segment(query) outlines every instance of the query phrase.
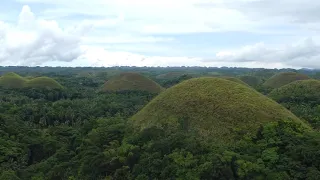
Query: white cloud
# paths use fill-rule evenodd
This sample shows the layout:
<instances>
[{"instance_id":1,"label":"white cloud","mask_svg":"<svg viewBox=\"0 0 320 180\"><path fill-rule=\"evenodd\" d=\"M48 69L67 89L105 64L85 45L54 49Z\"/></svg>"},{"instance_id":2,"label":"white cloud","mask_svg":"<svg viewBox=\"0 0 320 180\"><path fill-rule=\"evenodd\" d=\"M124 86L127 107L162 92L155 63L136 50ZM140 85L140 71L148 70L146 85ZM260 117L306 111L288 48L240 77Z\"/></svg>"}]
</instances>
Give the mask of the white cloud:
<instances>
[{"instance_id":1,"label":"white cloud","mask_svg":"<svg viewBox=\"0 0 320 180\"><path fill-rule=\"evenodd\" d=\"M267 45L263 43L258 43L253 45L245 46L241 48L234 50L229 50L221 51L217 53L215 58L209 59L203 59L202 62L244 62L267 63L280 63L287 66L303 67L316 68L320 68L320 44L315 43L312 38L307 38L292 44L277 46Z\"/></svg>"},{"instance_id":2,"label":"white cloud","mask_svg":"<svg viewBox=\"0 0 320 180\"><path fill-rule=\"evenodd\" d=\"M81 37L76 33L82 31L82 28L76 29L76 31L68 32L61 28L56 21L48 21L36 18L29 6L23 6L23 7L16 25L10 25L3 23L0 24L0 29L2 29L0 33L0 63L12 65L39 65L46 61L72 61L81 55L80 43Z\"/></svg>"}]
</instances>

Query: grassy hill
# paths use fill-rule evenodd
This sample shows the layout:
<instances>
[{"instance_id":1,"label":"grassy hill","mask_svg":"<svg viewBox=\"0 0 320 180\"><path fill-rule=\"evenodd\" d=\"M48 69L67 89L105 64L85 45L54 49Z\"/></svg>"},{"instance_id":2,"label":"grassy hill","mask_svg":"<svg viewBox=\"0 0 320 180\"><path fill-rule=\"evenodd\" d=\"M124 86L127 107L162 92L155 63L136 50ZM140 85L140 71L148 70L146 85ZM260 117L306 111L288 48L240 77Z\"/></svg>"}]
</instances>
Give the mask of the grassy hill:
<instances>
[{"instance_id":1,"label":"grassy hill","mask_svg":"<svg viewBox=\"0 0 320 180\"><path fill-rule=\"evenodd\" d=\"M8 73L7 73L0 77L0 85L1 87L10 88L23 88L25 86L26 80L24 78L17 74L12 72Z\"/></svg>"},{"instance_id":2,"label":"grassy hill","mask_svg":"<svg viewBox=\"0 0 320 180\"><path fill-rule=\"evenodd\" d=\"M298 80L302 80L311 79L306 75L293 72L285 72L283 73L279 73L273 76L266 81L263 85L266 87L274 88L278 88L285 85Z\"/></svg>"},{"instance_id":3,"label":"grassy hill","mask_svg":"<svg viewBox=\"0 0 320 180\"><path fill-rule=\"evenodd\" d=\"M290 83L279 88L273 90L268 96L278 102L304 102L315 101L320 102L320 81L311 79L309 80L301 80Z\"/></svg>"},{"instance_id":4,"label":"grassy hill","mask_svg":"<svg viewBox=\"0 0 320 180\"><path fill-rule=\"evenodd\" d=\"M149 127L156 126L168 131L173 128L173 131L182 130L189 132L196 132L205 138L219 142L230 142L236 138L238 133L251 135L257 131L261 124L282 119L290 119L299 123L303 123L298 118L285 108L269 98L252 89L241 84L220 78L204 77L187 80L166 90L155 98L145 107L131 118L131 122L136 130L142 130Z\"/></svg>"},{"instance_id":5,"label":"grassy hill","mask_svg":"<svg viewBox=\"0 0 320 180\"><path fill-rule=\"evenodd\" d=\"M102 90L103 91L107 92L108 91L123 91L132 90L145 91L154 93L158 93L162 91L163 89L161 86L152 80L138 73L130 72L125 72L127 73L122 73L112 78L105 83Z\"/></svg>"},{"instance_id":6,"label":"grassy hill","mask_svg":"<svg viewBox=\"0 0 320 180\"><path fill-rule=\"evenodd\" d=\"M38 77L27 81L25 85L27 87L34 88L38 88L55 89L62 89L63 87L63 86L53 79L48 77Z\"/></svg>"}]
</instances>

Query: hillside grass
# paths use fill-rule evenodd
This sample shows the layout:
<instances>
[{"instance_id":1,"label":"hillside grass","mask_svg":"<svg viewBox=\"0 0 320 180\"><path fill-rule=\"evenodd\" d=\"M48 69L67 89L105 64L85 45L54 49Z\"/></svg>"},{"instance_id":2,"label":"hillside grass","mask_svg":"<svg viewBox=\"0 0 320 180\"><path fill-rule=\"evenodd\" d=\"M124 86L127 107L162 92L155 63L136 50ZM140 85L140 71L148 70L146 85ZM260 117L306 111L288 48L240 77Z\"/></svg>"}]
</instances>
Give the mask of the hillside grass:
<instances>
[{"instance_id":1,"label":"hillside grass","mask_svg":"<svg viewBox=\"0 0 320 180\"><path fill-rule=\"evenodd\" d=\"M298 80L306 80L311 78L306 75L293 72L285 72L283 73L279 73L273 76L266 81L263 85L263 86L273 88L278 88L285 85Z\"/></svg>"},{"instance_id":2,"label":"hillside grass","mask_svg":"<svg viewBox=\"0 0 320 180\"><path fill-rule=\"evenodd\" d=\"M295 122L303 124L307 129L309 126L305 124L284 107L267 97L261 94L253 89L238 83L220 78L203 77L187 80L166 90L155 98L140 111L131 118L131 122L136 130L140 131L147 128L155 126L166 131L181 129L187 132L197 132L203 137L221 143L231 142L241 134L253 135L262 124L269 122L280 120L291 120Z\"/></svg>"},{"instance_id":3,"label":"hillside grass","mask_svg":"<svg viewBox=\"0 0 320 180\"><path fill-rule=\"evenodd\" d=\"M320 81L311 79L309 80L301 80L290 83L279 88L273 90L268 96L278 102L320 102Z\"/></svg>"},{"instance_id":4,"label":"hillside grass","mask_svg":"<svg viewBox=\"0 0 320 180\"><path fill-rule=\"evenodd\" d=\"M148 78L138 73L130 72L125 72L127 73L122 73L112 78L105 83L103 87L102 91L106 92L111 91L115 92L118 91L131 91L129 90L136 91L145 91L153 93L159 93L164 90L159 84Z\"/></svg>"}]
</instances>

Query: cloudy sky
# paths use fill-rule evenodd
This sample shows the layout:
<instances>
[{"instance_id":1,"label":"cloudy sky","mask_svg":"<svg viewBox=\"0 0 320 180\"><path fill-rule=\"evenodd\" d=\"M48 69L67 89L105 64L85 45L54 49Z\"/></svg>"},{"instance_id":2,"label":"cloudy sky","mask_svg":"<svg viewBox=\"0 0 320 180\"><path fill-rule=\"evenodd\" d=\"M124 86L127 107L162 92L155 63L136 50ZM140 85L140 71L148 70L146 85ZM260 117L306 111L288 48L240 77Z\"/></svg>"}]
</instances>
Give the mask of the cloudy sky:
<instances>
[{"instance_id":1,"label":"cloudy sky","mask_svg":"<svg viewBox=\"0 0 320 180\"><path fill-rule=\"evenodd\" d=\"M177 0L74 0L70 1L62 0L0 0L0 65L53 66L192 66L231 66L277 68L289 67L298 68L320 68L320 1L316 0Z\"/></svg>"}]
</instances>

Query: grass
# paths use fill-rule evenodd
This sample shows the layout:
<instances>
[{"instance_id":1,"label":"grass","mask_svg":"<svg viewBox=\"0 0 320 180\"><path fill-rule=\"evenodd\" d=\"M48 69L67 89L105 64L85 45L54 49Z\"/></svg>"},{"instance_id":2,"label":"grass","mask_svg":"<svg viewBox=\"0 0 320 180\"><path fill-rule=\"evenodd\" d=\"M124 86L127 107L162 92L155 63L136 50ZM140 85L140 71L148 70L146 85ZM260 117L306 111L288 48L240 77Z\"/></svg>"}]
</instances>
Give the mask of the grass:
<instances>
[{"instance_id":1,"label":"grass","mask_svg":"<svg viewBox=\"0 0 320 180\"><path fill-rule=\"evenodd\" d=\"M273 90L268 96L278 102L311 102L313 101L320 102L320 81L311 79L309 80L301 80L290 83L279 88Z\"/></svg>"},{"instance_id":2,"label":"grass","mask_svg":"<svg viewBox=\"0 0 320 180\"><path fill-rule=\"evenodd\" d=\"M6 88L23 88L25 86L26 80L24 78L17 74L12 72L8 73L7 73L0 77L0 86Z\"/></svg>"},{"instance_id":3,"label":"grass","mask_svg":"<svg viewBox=\"0 0 320 180\"><path fill-rule=\"evenodd\" d=\"M27 77L25 78L15 73L11 72L0 77L0 86L6 88L23 88L27 87L34 88L41 88L56 89L60 89L64 87L61 85L56 81L51 78L45 77L39 77L35 78Z\"/></svg>"},{"instance_id":4,"label":"grass","mask_svg":"<svg viewBox=\"0 0 320 180\"><path fill-rule=\"evenodd\" d=\"M109 91L128 91L132 90L137 91L145 91L153 93L160 93L163 89L161 86L152 80L138 73L130 72L125 72L127 73L122 73L112 78L105 83L103 87L102 91L108 92Z\"/></svg>"},{"instance_id":5,"label":"grass","mask_svg":"<svg viewBox=\"0 0 320 180\"><path fill-rule=\"evenodd\" d=\"M253 135L262 124L269 122L280 120L286 120L290 119L309 128L309 127L284 107L267 97L261 94L253 89L238 83L220 78L206 77L194 78L183 82L168 89L156 97L139 112L132 117L130 121L135 129L140 130L154 126L167 130L172 129L183 129L189 132L195 131L205 138L220 142L232 142L238 135L238 133L244 134Z\"/></svg>"},{"instance_id":6,"label":"grass","mask_svg":"<svg viewBox=\"0 0 320 180\"><path fill-rule=\"evenodd\" d=\"M263 85L266 87L274 88L278 88L285 85L298 80L304 80L311 79L306 75L293 72L285 72L283 73L279 73L273 76L266 81Z\"/></svg>"}]
</instances>

